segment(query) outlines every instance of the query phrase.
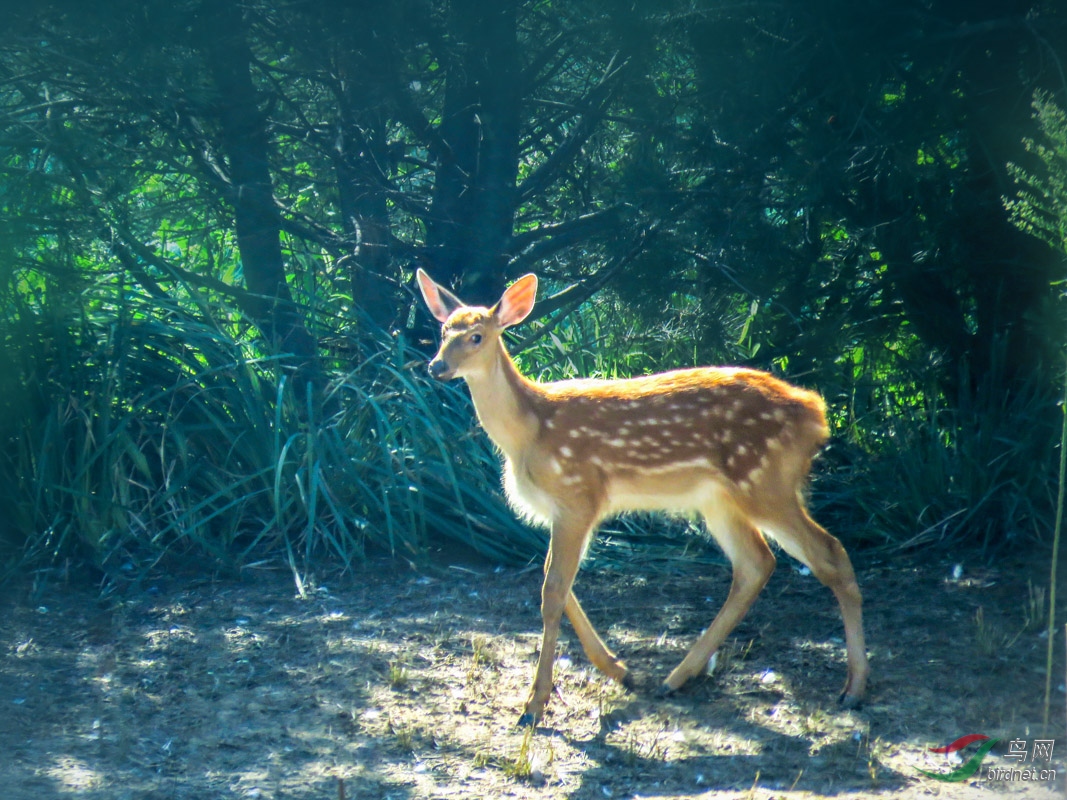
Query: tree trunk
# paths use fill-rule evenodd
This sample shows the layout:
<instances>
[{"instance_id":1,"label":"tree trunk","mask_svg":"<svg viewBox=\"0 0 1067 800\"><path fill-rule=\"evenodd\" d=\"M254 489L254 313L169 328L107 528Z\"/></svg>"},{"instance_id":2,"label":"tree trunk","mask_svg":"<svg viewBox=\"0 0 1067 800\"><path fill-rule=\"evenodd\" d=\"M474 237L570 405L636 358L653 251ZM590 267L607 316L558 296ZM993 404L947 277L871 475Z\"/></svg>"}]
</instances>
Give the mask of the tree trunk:
<instances>
[{"instance_id":1,"label":"tree trunk","mask_svg":"<svg viewBox=\"0 0 1067 800\"><path fill-rule=\"evenodd\" d=\"M337 176L339 203L345 232L352 244L352 255L346 259L353 301L380 327L389 328L396 320L398 309L397 297L388 279L392 264L390 220L385 193L367 164L368 160L381 165L386 157L384 145L384 121L379 114L372 113L373 119L361 119L358 125L342 111L343 126L341 139L334 160ZM352 153L352 149L359 149L360 145L370 152Z\"/></svg>"},{"instance_id":2,"label":"tree trunk","mask_svg":"<svg viewBox=\"0 0 1067 800\"><path fill-rule=\"evenodd\" d=\"M429 269L436 279L455 288L466 302L495 303L505 287L506 250L514 225L521 96L514 0L488 4L475 0L458 0L452 4L452 27L457 39L448 70L446 92L440 135L449 150L437 154L437 165L427 241Z\"/></svg>"},{"instance_id":3,"label":"tree trunk","mask_svg":"<svg viewBox=\"0 0 1067 800\"><path fill-rule=\"evenodd\" d=\"M245 285L255 296L255 322L267 339L272 350L293 356L293 367L305 379L313 379L318 375L316 343L304 325L303 316L295 304L287 283L280 242L280 215L274 200L265 115L260 111L250 69L252 55L247 42L245 24L238 6L229 0L225 2L207 2L202 6L200 40L204 57L218 93L216 111L220 128L222 149L227 160L237 239Z\"/></svg>"}]
</instances>

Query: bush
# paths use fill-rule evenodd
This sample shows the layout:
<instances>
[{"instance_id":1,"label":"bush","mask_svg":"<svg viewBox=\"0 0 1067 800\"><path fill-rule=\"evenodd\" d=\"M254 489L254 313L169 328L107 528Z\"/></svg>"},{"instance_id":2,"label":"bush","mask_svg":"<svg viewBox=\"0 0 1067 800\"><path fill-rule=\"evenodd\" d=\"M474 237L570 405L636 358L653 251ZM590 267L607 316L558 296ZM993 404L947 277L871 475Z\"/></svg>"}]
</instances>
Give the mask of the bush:
<instances>
[{"instance_id":1,"label":"bush","mask_svg":"<svg viewBox=\"0 0 1067 800\"><path fill-rule=\"evenodd\" d=\"M282 360L263 357L244 322L201 300L193 311L156 297L120 292L103 283L84 292L78 304L33 304L18 294L3 322L3 451L0 455L0 499L7 509L0 535L0 578L31 567L47 578L49 566L90 563L108 575L140 575L162 560L195 559L200 568L227 569L281 556L301 587L309 570L328 562L349 566L372 549L417 561L444 539L458 541L498 562L527 563L543 556L548 534L519 523L501 496L499 457L477 422L463 383L437 384L425 374L427 354L361 320L344 340L344 366L338 356L318 390L298 385ZM850 541L885 547L970 543L988 550L1024 538L1045 537L1050 530L1055 402L1036 390L1004 397L993 374L971 407L947 409L925 398L878 418L849 419L844 412L830 416L844 427L817 469L812 505L821 522ZM592 303L548 330L531 330L519 359L527 371L545 380L582 375L613 377L681 366L694 356L666 331L639 334L607 299ZM608 523L593 558L663 564L675 559L720 560L714 546L691 536L695 524L683 518L643 513Z\"/></svg>"},{"instance_id":2,"label":"bush","mask_svg":"<svg viewBox=\"0 0 1067 800\"><path fill-rule=\"evenodd\" d=\"M1054 465L1056 398L1034 388L1009 396L1002 393L995 368L975 394L978 400L958 408L944 408L934 399L863 426L855 426L832 445L816 483L815 502L827 523L853 540L875 545L906 549L931 544L977 546L990 553L1019 542L1047 539L1052 531L1052 501L1056 480Z\"/></svg>"},{"instance_id":3,"label":"bush","mask_svg":"<svg viewBox=\"0 0 1067 800\"><path fill-rule=\"evenodd\" d=\"M7 321L9 381L6 446L0 466L0 495L10 504L2 539L5 571L73 558L86 560L108 573L139 572L164 558L189 556L223 568L283 552L298 576L324 556L348 565L372 547L412 559L421 556L434 536L454 537L499 560L525 559L544 544L544 534L521 528L500 497L497 458L476 426L469 402L459 386L438 386L425 376L425 357L408 349L403 339L375 332L354 342L352 372L335 375L321 398L292 382L278 360L256 356L256 342L234 336L239 326L142 297L125 300L122 309L100 306L60 321L24 306Z\"/></svg>"}]
</instances>

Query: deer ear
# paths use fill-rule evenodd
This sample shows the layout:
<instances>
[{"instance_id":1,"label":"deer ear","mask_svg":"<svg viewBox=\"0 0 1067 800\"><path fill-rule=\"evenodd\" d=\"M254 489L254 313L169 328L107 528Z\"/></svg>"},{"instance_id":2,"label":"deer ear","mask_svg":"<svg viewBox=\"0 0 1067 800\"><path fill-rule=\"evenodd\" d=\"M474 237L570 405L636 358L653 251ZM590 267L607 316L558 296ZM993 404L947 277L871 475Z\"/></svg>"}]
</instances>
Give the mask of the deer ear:
<instances>
[{"instance_id":1,"label":"deer ear","mask_svg":"<svg viewBox=\"0 0 1067 800\"><path fill-rule=\"evenodd\" d=\"M529 315L533 308L535 302L538 281L536 275L531 273L520 278L507 289L494 309L494 315L501 328L506 328L521 322Z\"/></svg>"},{"instance_id":2,"label":"deer ear","mask_svg":"<svg viewBox=\"0 0 1067 800\"><path fill-rule=\"evenodd\" d=\"M440 322L444 323L453 312L464 305L458 298L446 289L433 281L425 271L419 268L416 274L419 286L424 300L432 315Z\"/></svg>"}]
</instances>

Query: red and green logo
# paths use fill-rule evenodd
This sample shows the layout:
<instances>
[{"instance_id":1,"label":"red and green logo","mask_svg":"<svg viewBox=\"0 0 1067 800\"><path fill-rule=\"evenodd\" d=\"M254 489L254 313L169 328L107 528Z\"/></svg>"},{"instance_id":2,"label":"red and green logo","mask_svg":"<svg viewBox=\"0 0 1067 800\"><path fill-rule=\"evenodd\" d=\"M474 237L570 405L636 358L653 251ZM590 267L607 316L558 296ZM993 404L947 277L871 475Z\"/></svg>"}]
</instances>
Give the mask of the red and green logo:
<instances>
[{"instance_id":1,"label":"red and green logo","mask_svg":"<svg viewBox=\"0 0 1067 800\"><path fill-rule=\"evenodd\" d=\"M966 762L956 769L948 773L935 773L920 769L918 771L930 778L945 782L957 782L964 781L972 777L979 769L984 758L1000 740L980 734L970 734L959 738L945 747L929 748L930 752L946 754L957 753L975 742L983 742L977 750Z\"/></svg>"}]
</instances>

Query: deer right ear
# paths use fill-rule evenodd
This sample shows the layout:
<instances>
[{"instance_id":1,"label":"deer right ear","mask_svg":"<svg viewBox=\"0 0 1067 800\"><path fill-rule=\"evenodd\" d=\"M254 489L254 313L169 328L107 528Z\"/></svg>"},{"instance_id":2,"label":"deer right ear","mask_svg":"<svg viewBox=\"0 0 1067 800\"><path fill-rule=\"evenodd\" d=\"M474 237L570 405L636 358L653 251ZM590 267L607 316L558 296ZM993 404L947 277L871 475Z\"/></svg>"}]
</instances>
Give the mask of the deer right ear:
<instances>
[{"instance_id":1,"label":"deer right ear","mask_svg":"<svg viewBox=\"0 0 1067 800\"><path fill-rule=\"evenodd\" d=\"M521 322L529 315L533 308L535 302L538 282L536 275L530 273L520 278L506 290L494 310L496 319L501 328L506 328Z\"/></svg>"},{"instance_id":2,"label":"deer right ear","mask_svg":"<svg viewBox=\"0 0 1067 800\"><path fill-rule=\"evenodd\" d=\"M444 323L454 311L464 305L461 300L446 289L433 281L425 271L419 268L416 273L419 286L424 300L431 313L439 322Z\"/></svg>"}]
</instances>

